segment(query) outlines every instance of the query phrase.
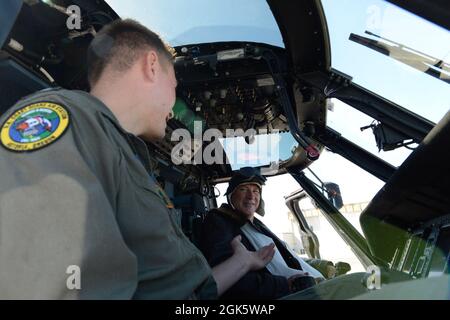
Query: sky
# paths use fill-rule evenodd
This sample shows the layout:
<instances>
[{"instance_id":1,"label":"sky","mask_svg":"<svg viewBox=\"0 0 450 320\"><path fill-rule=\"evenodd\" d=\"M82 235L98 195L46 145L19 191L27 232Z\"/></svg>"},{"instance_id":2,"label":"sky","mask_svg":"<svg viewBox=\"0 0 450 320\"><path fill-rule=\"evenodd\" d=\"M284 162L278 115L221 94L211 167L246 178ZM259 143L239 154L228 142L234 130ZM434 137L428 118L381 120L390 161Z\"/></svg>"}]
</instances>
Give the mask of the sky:
<instances>
[{"instance_id":1,"label":"sky","mask_svg":"<svg viewBox=\"0 0 450 320\"><path fill-rule=\"evenodd\" d=\"M332 60L332 67L352 76L354 82L435 122L439 121L450 108L450 86L442 81L421 73L412 68L365 47L348 40L349 33L366 36L363 31L367 30L443 60L450 61L450 32L381 0L322 0L327 21L331 44ZM123 18L130 17L139 21L151 29L159 32L164 39L174 46L185 44L220 41L254 41L284 47L280 32L266 2L261 0L190 0L107 0L111 7ZM326 151L311 167L324 181L333 181L340 185L345 203L368 201L382 187L383 183L341 157ZM378 152L371 130L360 132L360 127L369 125L372 119L349 107L340 101L333 99L334 111L328 113L328 125L339 132L345 137L398 167L411 152L404 148L389 152ZM268 212L286 212L283 197L299 188L292 177L286 175L268 179L268 184L263 193ZM275 229L283 230L283 226L277 225L274 217Z\"/></svg>"}]
</instances>

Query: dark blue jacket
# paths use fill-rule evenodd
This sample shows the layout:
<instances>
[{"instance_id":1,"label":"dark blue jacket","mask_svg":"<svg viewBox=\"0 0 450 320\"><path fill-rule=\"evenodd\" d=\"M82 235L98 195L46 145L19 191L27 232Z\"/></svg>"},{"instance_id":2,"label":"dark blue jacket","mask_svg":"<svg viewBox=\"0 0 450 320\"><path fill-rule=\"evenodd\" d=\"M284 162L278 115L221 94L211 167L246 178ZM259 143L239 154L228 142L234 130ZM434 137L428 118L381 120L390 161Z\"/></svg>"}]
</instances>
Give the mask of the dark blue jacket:
<instances>
[{"instance_id":1,"label":"dark blue jacket","mask_svg":"<svg viewBox=\"0 0 450 320\"><path fill-rule=\"evenodd\" d=\"M232 256L233 251L230 243L235 236L241 235L242 239L242 244L251 252L256 250L239 228L248 221L239 216L229 205L223 204L219 209L215 209L208 213L203 224L200 242L200 248L211 266L214 267ZM275 299L290 294L289 289L288 282L286 277L273 275L265 268L257 271L250 271L228 290L223 294L221 298L228 299ZM255 216L252 226L258 231L272 238L277 248L289 267L301 270L300 264L287 249L282 241L274 234L259 220Z\"/></svg>"}]
</instances>

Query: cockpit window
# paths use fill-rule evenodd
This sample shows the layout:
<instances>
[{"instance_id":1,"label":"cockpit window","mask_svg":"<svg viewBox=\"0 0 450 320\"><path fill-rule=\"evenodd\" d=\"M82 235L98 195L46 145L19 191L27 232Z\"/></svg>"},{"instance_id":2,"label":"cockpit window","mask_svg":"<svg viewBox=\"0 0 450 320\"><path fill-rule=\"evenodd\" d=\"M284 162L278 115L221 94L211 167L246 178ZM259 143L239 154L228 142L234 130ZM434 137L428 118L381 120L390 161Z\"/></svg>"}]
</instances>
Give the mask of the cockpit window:
<instances>
[{"instance_id":1,"label":"cockpit window","mask_svg":"<svg viewBox=\"0 0 450 320\"><path fill-rule=\"evenodd\" d=\"M412 49L406 52L410 53L419 52L424 56L436 58L443 65L450 60L450 32L436 25L385 1L377 0L348 0L342 1L322 0L328 27L331 45L332 61L332 67L353 77L353 82L366 88L434 122L438 122L445 114L449 110L450 90L449 84L414 67L375 50L369 48L349 39L352 34L375 40L380 40L379 36ZM423 69L423 64L416 66ZM351 18L348 17L351 9ZM436 73L436 68L431 67ZM446 77L445 72L441 77Z\"/></svg>"},{"instance_id":2,"label":"cockpit window","mask_svg":"<svg viewBox=\"0 0 450 320\"><path fill-rule=\"evenodd\" d=\"M244 41L259 42L277 46L284 47L281 35L278 26L266 1L256 0L232 0L222 1L200 0L189 1L183 0L139 0L135 1L107 0L108 4L123 18L129 17L139 21L151 29L157 31L171 46L178 46L197 43L228 41Z\"/></svg>"},{"instance_id":3,"label":"cockpit window","mask_svg":"<svg viewBox=\"0 0 450 320\"><path fill-rule=\"evenodd\" d=\"M298 145L296 141L288 131L283 133L263 134L254 136L251 141L243 137L232 137L220 139L221 144L227 156L229 162L233 171L243 167L249 166L254 167L269 166L271 163L277 165L281 161L287 160L292 157L293 152Z\"/></svg>"},{"instance_id":4,"label":"cockpit window","mask_svg":"<svg viewBox=\"0 0 450 320\"><path fill-rule=\"evenodd\" d=\"M341 134L347 139L371 153L396 167L400 166L403 162L417 146L417 144L413 144L388 151L379 150L377 146L375 136L372 130L369 126L374 123L375 120L369 116L353 108L340 100L332 98L330 103L331 107L327 115L327 125Z\"/></svg>"}]
</instances>

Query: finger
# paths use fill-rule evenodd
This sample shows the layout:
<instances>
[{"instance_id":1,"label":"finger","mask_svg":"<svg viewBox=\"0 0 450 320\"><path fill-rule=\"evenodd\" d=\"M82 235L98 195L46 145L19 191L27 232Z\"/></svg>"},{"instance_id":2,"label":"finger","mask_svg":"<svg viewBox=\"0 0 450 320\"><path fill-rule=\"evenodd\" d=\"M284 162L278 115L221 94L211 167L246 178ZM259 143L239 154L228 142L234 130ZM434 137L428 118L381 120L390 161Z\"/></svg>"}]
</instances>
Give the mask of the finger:
<instances>
[{"instance_id":1,"label":"finger","mask_svg":"<svg viewBox=\"0 0 450 320\"><path fill-rule=\"evenodd\" d=\"M275 253L274 246L275 245L267 245L269 246L262 247L260 250L261 257L265 258L274 254Z\"/></svg>"},{"instance_id":2,"label":"finger","mask_svg":"<svg viewBox=\"0 0 450 320\"><path fill-rule=\"evenodd\" d=\"M273 259L275 252L275 250L273 250L269 253L268 258L268 262L269 262Z\"/></svg>"},{"instance_id":3,"label":"finger","mask_svg":"<svg viewBox=\"0 0 450 320\"><path fill-rule=\"evenodd\" d=\"M264 261L266 260L268 255L269 255L269 253L265 248L261 248L261 249L257 251L257 255L260 259Z\"/></svg>"},{"instance_id":4,"label":"finger","mask_svg":"<svg viewBox=\"0 0 450 320\"><path fill-rule=\"evenodd\" d=\"M261 248L260 251L273 251L275 247L275 244L273 243L270 244Z\"/></svg>"},{"instance_id":5,"label":"finger","mask_svg":"<svg viewBox=\"0 0 450 320\"><path fill-rule=\"evenodd\" d=\"M266 264L272 260L274 256L275 252L276 251L272 248L274 247L268 247L266 251L264 256L263 259L266 263Z\"/></svg>"},{"instance_id":6,"label":"finger","mask_svg":"<svg viewBox=\"0 0 450 320\"><path fill-rule=\"evenodd\" d=\"M275 244L273 243L269 243L271 244L267 245L267 247L274 248L275 248Z\"/></svg>"},{"instance_id":7,"label":"finger","mask_svg":"<svg viewBox=\"0 0 450 320\"><path fill-rule=\"evenodd\" d=\"M241 235L237 235L237 236L233 238L231 242L238 243L236 242L241 242Z\"/></svg>"},{"instance_id":8,"label":"finger","mask_svg":"<svg viewBox=\"0 0 450 320\"><path fill-rule=\"evenodd\" d=\"M241 244L241 239L242 239L241 235L237 235L239 236L234 237L231 242L231 246L234 248L237 248L235 247Z\"/></svg>"}]
</instances>

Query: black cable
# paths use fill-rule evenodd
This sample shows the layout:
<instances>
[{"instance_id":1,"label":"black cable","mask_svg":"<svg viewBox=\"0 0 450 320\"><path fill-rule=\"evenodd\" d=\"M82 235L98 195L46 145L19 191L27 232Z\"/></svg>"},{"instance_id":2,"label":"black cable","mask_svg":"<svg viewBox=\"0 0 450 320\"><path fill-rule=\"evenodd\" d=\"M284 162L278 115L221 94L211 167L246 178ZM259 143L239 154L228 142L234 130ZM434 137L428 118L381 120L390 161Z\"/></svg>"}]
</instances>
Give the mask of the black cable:
<instances>
[{"instance_id":1,"label":"black cable","mask_svg":"<svg viewBox=\"0 0 450 320\"><path fill-rule=\"evenodd\" d=\"M281 100L281 104L288 122L289 127L293 136L297 141L302 148L306 151L307 158L312 161L319 159L320 153L318 150L301 131L299 128L292 109L288 93L287 93L284 80L279 73L275 73L270 58L275 64L277 61L277 57L269 50L265 50L263 54L261 55L265 60L274 79L276 84L276 89L278 90L279 96Z\"/></svg>"}]
</instances>

